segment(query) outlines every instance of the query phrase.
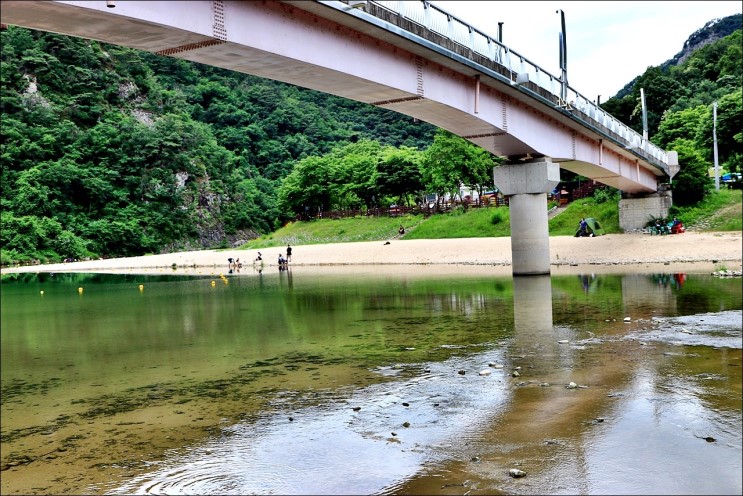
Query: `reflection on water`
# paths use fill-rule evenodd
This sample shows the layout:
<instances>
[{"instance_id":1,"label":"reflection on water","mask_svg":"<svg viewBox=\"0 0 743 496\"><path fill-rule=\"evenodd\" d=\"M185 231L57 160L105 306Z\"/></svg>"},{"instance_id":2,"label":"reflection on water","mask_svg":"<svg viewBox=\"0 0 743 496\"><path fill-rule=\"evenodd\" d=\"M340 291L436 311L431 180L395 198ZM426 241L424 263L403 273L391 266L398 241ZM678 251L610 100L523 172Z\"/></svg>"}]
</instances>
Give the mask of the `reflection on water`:
<instances>
[{"instance_id":1,"label":"reflection on water","mask_svg":"<svg viewBox=\"0 0 743 496\"><path fill-rule=\"evenodd\" d=\"M211 494L476 494L537 493L632 494L741 493L741 283L701 274L601 275L500 278L481 274L452 277L397 275L391 270L349 275L338 269L309 275L296 267L280 273L251 271L206 277L69 274L22 274L2 277L2 494L96 493ZM508 477L511 467L527 471L525 478Z\"/></svg>"},{"instance_id":2,"label":"reflection on water","mask_svg":"<svg viewBox=\"0 0 743 496\"><path fill-rule=\"evenodd\" d=\"M462 434L482 428L492 412L502 409L507 391L502 382L503 371L499 370L494 377L481 377L476 374L490 361L503 359L498 351L465 358L456 358L433 364L410 379L360 388L341 401L293 410L290 417L279 415L262 418L254 423L241 423L225 430L230 440L214 439L181 456L176 456L156 472L133 480L113 492L123 494L142 491L163 494L316 494L373 493L390 484L413 476L426 464L442 462L454 452L461 451ZM457 370L465 370L478 377L474 380L458 374Z\"/></svg>"}]
</instances>

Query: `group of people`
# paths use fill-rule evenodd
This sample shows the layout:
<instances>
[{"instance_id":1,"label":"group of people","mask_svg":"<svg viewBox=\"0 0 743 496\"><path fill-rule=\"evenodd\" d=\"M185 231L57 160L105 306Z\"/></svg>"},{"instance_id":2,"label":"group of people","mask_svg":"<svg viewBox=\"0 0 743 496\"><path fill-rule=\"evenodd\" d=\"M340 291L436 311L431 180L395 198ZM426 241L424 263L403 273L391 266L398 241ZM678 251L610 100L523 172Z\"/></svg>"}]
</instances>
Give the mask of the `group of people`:
<instances>
[{"instance_id":1,"label":"group of people","mask_svg":"<svg viewBox=\"0 0 743 496\"><path fill-rule=\"evenodd\" d=\"M278 258L278 265L280 271L288 269L288 264L291 260L292 253L292 249L290 245L287 245L286 252L286 257L284 257L283 253L279 253Z\"/></svg>"},{"instance_id":2,"label":"group of people","mask_svg":"<svg viewBox=\"0 0 743 496\"><path fill-rule=\"evenodd\" d=\"M229 256L228 261L228 272L229 274L233 274L233 272L239 272L239 269L242 268L242 263L241 263L239 258L235 259Z\"/></svg>"},{"instance_id":3,"label":"group of people","mask_svg":"<svg viewBox=\"0 0 743 496\"><path fill-rule=\"evenodd\" d=\"M675 217L674 217L672 221L666 224L662 223L660 219L656 219L654 227L654 232L658 234L678 234L686 232L682 222Z\"/></svg>"},{"instance_id":4,"label":"group of people","mask_svg":"<svg viewBox=\"0 0 743 496\"><path fill-rule=\"evenodd\" d=\"M286 252L286 257L282 252L278 256L278 265L280 270L284 270L288 269L288 264L291 260L292 254L292 247L289 245L287 245ZM236 259L232 257L228 257L228 267L230 273L242 267L242 263L241 263L239 258ZM261 266L263 263L263 258L262 254L259 250L253 264L259 263Z\"/></svg>"}]
</instances>

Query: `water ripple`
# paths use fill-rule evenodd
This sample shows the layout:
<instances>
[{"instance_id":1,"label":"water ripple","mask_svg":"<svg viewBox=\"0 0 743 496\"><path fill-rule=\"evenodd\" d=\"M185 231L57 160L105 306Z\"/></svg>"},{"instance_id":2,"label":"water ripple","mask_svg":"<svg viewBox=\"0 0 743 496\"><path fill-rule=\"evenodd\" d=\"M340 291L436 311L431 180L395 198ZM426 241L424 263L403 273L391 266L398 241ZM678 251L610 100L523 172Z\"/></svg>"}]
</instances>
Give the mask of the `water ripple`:
<instances>
[{"instance_id":1,"label":"water ripple","mask_svg":"<svg viewBox=\"0 0 743 496\"><path fill-rule=\"evenodd\" d=\"M227 435L190 449L188 453L171 454L159 469L131 480L108 494L366 494L377 493L413 476L426 464L434 463L448 453L450 457L486 422L493 418L508 399L508 388L502 370L493 369L491 375L479 377L478 372L490 362L503 362L501 349L481 354L454 358L441 363L432 363L426 366L431 371L414 378L370 386L353 392L344 404L334 403L293 410L291 419L285 414L263 418L254 423L237 424L226 429ZM467 370L467 375L458 374L459 370Z\"/></svg>"}]
</instances>

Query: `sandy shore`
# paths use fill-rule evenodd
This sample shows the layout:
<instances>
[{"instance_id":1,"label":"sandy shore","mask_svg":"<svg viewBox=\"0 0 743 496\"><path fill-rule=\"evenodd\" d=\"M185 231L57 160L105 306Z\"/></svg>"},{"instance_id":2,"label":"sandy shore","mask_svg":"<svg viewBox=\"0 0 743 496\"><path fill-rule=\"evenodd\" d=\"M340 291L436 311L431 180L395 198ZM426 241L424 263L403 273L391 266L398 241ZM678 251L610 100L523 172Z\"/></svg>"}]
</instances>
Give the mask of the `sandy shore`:
<instances>
[{"instance_id":1,"label":"sandy shore","mask_svg":"<svg viewBox=\"0 0 743 496\"><path fill-rule=\"evenodd\" d=\"M553 274L584 272L589 265L592 272L628 272L661 269L671 264L678 270L691 271L713 271L724 267L731 270L741 270L743 255L743 232L710 233L688 232L680 235L654 236L639 233L613 234L592 238L576 238L568 236L550 237L550 256ZM426 240L391 239L388 243L379 241L354 243L293 246L291 268L327 268L332 266L381 270L382 266L389 266L399 270L423 265L442 270L467 271L466 266L481 268L489 265L495 273L511 274L511 237ZM279 253L285 252L285 246L255 250L207 250L79 262L4 268L1 273L46 272L155 273L164 271L193 274L207 274L227 271L228 257L239 258L243 264L243 272L252 267L259 250L263 253L264 268L276 266Z\"/></svg>"}]
</instances>

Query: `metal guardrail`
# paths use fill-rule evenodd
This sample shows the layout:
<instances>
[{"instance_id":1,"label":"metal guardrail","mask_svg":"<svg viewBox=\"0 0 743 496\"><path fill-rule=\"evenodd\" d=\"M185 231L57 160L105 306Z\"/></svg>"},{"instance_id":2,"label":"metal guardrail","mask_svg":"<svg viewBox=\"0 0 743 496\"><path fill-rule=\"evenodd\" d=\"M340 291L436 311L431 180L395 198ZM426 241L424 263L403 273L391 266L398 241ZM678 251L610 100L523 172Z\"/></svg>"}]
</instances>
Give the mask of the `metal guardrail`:
<instances>
[{"instance_id":1,"label":"metal guardrail","mask_svg":"<svg viewBox=\"0 0 743 496\"><path fill-rule=\"evenodd\" d=\"M559 103L555 106L579 111L583 115L575 116L587 123L608 131L628 149L634 150L668 167L668 153L647 141L638 133L609 114L589 99L568 85L565 101L562 100L562 80L550 73L495 39L471 26L456 17L425 0L387 1L370 0L366 2L376 5L472 51L505 68L512 84L520 84L527 80L557 98Z\"/></svg>"}]
</instances>

